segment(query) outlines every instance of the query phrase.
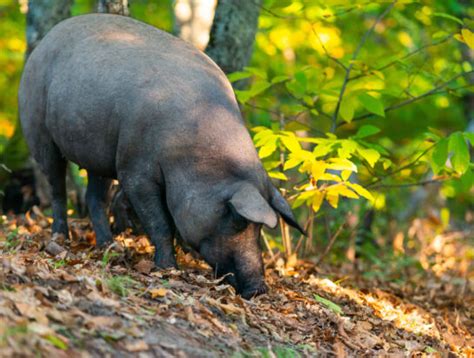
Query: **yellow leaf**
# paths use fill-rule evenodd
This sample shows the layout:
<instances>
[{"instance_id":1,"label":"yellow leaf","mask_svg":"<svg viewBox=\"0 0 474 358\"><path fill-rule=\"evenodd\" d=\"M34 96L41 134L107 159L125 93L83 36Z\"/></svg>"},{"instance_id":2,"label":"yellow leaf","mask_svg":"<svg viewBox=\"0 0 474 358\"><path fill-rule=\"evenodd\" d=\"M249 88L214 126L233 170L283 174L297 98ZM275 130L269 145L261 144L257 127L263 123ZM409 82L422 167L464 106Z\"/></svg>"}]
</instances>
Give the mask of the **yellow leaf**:
<instances>
[{"instance_id":1,"label":"yellow leaf","mask_svg":"<svg viewBox=\"0 0 474 358\"><path fill-rule=\"evenodd\" d=\"M344 140L342 141L341 142L341 148L338 149L338 154L340 158L347 159L353 154L358 146L356 142L351 140Z\"/></svg>"},{"instance_id":2,"label":"yellow leaf","mask_svg":"<svg viewBox=\"0 0 474 358\"><path fill-rule=\"evenodd\" d=\"M259 152L259 155L262 159L267 157L274 153L277 148L276 143L273 141L272 141L262 146Z\"/></svg>"},{"instance_id":3,"label":"yellow leaf","mask_svg":"<svg viewBox=\"0 0 474 358\"><path fill-rule=\"evenodd\" d=\"M474 49L474 33L472 33L469 29L465 28L461 30L462 35L465 42L471 49Z\"/></svg>"},{"instance_id":4,"label":"yellow leaf","mask_svg":"<svg viewBox=\"0 0 474 358\"><path fill-rule=\"evenodd\" d=\"M254 127L251 129L252 131L257 133L262 131L269 130L267 127L261 126L256 126L258 127Z\"/></svg>"},{"instance_id":5,"label":"yellow leaf","mask_svg":"<svg viewBox=\"0 0 474 358\"><path fill-rule=\"evenodd\" d=\"M314 148L313 153L314 157L316 158L324 156L330 152L332 148L332 144L321 143Z\"/></svg>"},{"instance_id":6,"label":"yellow leaf","mask_svg":"<svg viewBox=\"0 0 474 358\"><path fill-rule=\"evenodd\" d=\"M341 158L331 158L330 160L331 164L328 165L328 169L337 170L349 170L355 172L357 172L357 168L355 164L351 161L347 159Z\"/></svg>"},{"instance_id":7,"label":"yellow leaf","mask_svg":"<svg viewBox=\"0 0 474 358\"><path fill-rule=\"evenodd\" d=\"M331 181L340 182L342 181L340 177L334 174L330 173L325 173L319 177L319 180L324 180Z\"/></svg>"},{"instance_id":8,"label":"yellow leaf","mask_svg":"<svg viewBox=\"0 0 474 358\"><path fill-rule=\"evenodd\" d=\"M302 193L296 198L292 206L293 208L297 208L298 207L311 198L317 192L314 190L310 190Z\"/></svg>"},{"instance_id":9,"label":"yellow leaf","mask_svg":"<svg viewBox=\"0 0 474 358\"><path fill-rule=\"evenodd\" d=\"M356 192L356 193L372 202L374 201L374 198L370 192L366 189L360 185L356 183L352 183L348 182L345 184L347 185Z\"/></svg>"},{"instance_id":10,"label":"yellow leaf","mask_svg":"<svg viewBox=\"0 0 474 358\"><path fill-rule=\"evenodd\" d=\"M314 194L312 204L312 208L314 212L318 212L322 204L324 197L324 193L318 190L314 192Z\"/></svg>"},{"instance_id":11,"label":"yellow leaf","mask_svg":"<svg viewBox=\"0 0 474 358\"><path fill-rule=\"evenodd\" d=\"M291 155L290 154L290 158L285 162L283 170L285 171L295 167L300 164L303 160L303 159L295 157L291 157Z\"/></svg>"},{"instance_id":12,"label":"yellow leaf","mask_svg":"<svg viewBox=\"0 0 474 358\"><path fill-rule=\"evenodd\" d=\"M311 173L313 177L316 181L320 179L320 178L325 172L327 165L325 162L321 161L314 161L312 164L311 169Z\"/></svg>"},{"instance_id":13,"label":"yellow leaf","mask_svg":"<svg viewBox=\"0 0 474 358\"><path fill-rule=\"evenodd\" d=\"M373 149L369 149L358 147L357 150L360 156L368 162L371 167L373 167L380 157L380 153L377 151Z\"/></svg>"},{"instance_id":14,"label":"yellow leaf","mask_svg":"<svg viewBox=\"0 0 474 358\"><path fill-rule=\"evenodd\" d=\"M460 34L455 34L453 37L457 40L461 42L465 43L465 41L462 35Z\"/></svg>"},{"instance_id":15,"label":"yellow leaf","mask_svg":"<svg viewBox=\"0 0 474 358\"><path fill-rule=\"evenodd\" d=\"M335 194L346 197L356 199L360 198L359 197L358 195L343 184L338 184L340 185L335 185L328 188L328 194Z\"/></svg>"},{"instance_id":16,"label":"yellow leaf","mask_svg":"<svg viewBox=\"0 0 474 358\"><path fill-rule=\"evenodd\" d=\"M152 289L149 291L151 296L151 298L162 297L166 296L168 290L162 287L160 288L156 288Z\"/></svg>"},{"instance_id":17,"label":"yellow leaf","mask_svg":"<svg viewBox=\"0 0 474 358\"><path fill-rule=\"evenodd\" d=\"M288 179L285 174L284 174L280 172L273 171L268 173L268 175L272 178L287 181L285 180L289 180Z\"/></svg>"},{"instance_id":18,"label":"yellow leaf","mask_svg":"<svg viewBox=\"0 0 474 358\"><path fill-rule=\"evenodd\" d=\"M254 142L256 147L259 147L264 145L270 141L272 141L276 142L278 136L273 133L273 132L269 130L265 130L258 133L254 136Z\"/></svg>"},{"instance_id":19,"label":"yellow leaf","mask_svg":"<svg viewBox=\"0 0 474 358\"><path fill-rule=\"evenodd\" d=\"M301 147L298 141L295 136L281 136L281 138L280 138L284 146L291 152L297 152L301 151Z\"/></svg>"},{"instance_id":20,"label":"yellow leaf","mask_svg":"<svg viewBox=\"0 0 474 358\"><path fill-rule=\"evenodd\" d=\"M332 207L337 208L338 206L339 196L337 192L327 192L326 197L326 199Z\"/></svg>"},{"instance_id":21,"label":"yellow leaf","mask_svg":"<svg viewBox=\"0 0 474 358\"><path fill-rule=\"evenodd\" d=\"M343 181L347 181L350 177L350 176L352 173L352 171L348 170L344 170L341 172L341 176L343 180Z\"/></svg>"},{"instance_id":22,"label":"yellow leaf","mask_svg":"<svg viewBox=\"0 0 474 358\"><path fill-rule=\"evenodd\" d=\"M323 74L326 76L327 80L331 80L334 76L335 75L335 71L334 68L328 67L327 67L323 70Z\"/></svg>"}]
</instances>

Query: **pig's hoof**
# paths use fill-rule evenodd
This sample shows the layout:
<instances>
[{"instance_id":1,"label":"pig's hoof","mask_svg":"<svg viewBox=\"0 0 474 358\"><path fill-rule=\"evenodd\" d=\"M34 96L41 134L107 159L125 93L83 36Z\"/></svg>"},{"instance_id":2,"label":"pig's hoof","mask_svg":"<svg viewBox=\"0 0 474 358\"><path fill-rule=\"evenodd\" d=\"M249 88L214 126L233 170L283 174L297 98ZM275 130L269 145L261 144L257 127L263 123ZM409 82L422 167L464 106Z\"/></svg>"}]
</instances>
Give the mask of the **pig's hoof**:
<instances>
[{"instance_id":1,"label":"pig's hoof","mask_svg":"<svg viewBox=\"0 0 474 358\"><path fill-rule=\"evenodd\" d=\"M175 259L173 258L174 259L158 260L155 259L155 267L158 269L178 269L178 267Z\"/></svg>"},{"instance_id":2,"label":"pig's hoof","mask_svg":"<svg viewBox=\"0 0 474 358\"><path fill-rule=\"evenodd\" d=\"M62 221L54 220L52 227L52 230L53 234L60 234L64 235L64 238L67 239L69 238L69 232L67 222Z\"/></svg>"},{"instance_id":3,"label":"pig's hoof","mask_svg":"<svg viewBox=\"0 0 474 358\"><path fill-rule=\"evenodd\" d=\"M99 248L104 248L106 247L114 241L112 240L97 240L96 238L96 247Z\"/></svg>"},{"instance_id":4,"label":"pig's hoof","mask_svg":"<svg viewBox=\"0 0 474 358\"><path fill-rule=\"evenodd\" d=\"M242 298L246 299L250 299L259 295L261 295L267 293L268 289L266 285L263 285L263 286L256 288L248 289L244 289L240 294Z\"/></svg>"}]
</instances>

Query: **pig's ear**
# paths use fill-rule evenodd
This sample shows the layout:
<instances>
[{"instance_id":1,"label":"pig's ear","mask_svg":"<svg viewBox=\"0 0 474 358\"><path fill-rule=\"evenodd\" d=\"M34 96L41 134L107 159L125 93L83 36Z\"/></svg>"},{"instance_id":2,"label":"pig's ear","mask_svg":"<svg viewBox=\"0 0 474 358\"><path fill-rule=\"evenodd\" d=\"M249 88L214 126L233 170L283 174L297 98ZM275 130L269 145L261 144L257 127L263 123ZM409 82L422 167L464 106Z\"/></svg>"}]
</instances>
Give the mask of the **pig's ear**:
<instances>
[{"instance_id":1,"label":"pig's ear","mask_svg":"<svg viewBox=\"0 0 474 358\"><path fill-rule=\"evenodd\" d=\"M300 226L296 220L290 207L286 200L284 199L279 190L272 185L271 194L270 204L273 209L279 213L286 223L295 228L299 231L304 235L306 235L304 229Z\"/></svg>"},{"instance_id":2,"label":"pig's ear","mask_svg":"<svg viewBox=\"0 0 474 358\"><path fill-rule=\"evenodd\" d=\"M276 228L278 220L277 215L255 187L249 184L245 184L234 194L230 200L230 204L239 215L252 222L264 224L271 228Z\"/></svg>"}]
</instances>

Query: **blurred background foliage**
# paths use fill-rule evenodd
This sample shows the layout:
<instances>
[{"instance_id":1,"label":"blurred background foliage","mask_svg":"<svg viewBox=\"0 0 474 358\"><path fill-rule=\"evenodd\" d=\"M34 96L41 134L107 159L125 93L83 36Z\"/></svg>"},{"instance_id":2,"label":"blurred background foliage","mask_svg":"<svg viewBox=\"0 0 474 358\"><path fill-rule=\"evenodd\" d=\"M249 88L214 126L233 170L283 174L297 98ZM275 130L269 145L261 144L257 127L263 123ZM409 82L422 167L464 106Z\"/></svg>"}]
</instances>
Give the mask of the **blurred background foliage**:
<instances>
[{"instance_id":1,"label":"blurred background foliage","mask_svg":"<svg viewBox=\"0 0 474 358\"><path fill-rule=\"evenodd\" d=\"M406 275L405 267L410 265L440 271L462 266L465 273L474 256L474 166L471 158L474 141L473 58L474 7L471 2L458 0L391 1L339 0L309 1L265 0L260 10L259 26L251 64L242 71L228 75L230 80L242 84L236 94L267 170L296 209L300 222L306 222L308 237L292 237L285 226L280 232L270 232L268 246L279 248L288 261L296 255L336 261L354 260L356 256L364 258L375 268L366 274L376 274L394 269L396 277ZM25 53L25 1L0 0L0 162L15 171L25 165L27 153L17 126L17 108L16 95ZM130 0L130 16L170 32L175 30L175 3L171 1ZM75 0L72 16L95 11L95 0ZM432 255L448 248L459 253L454 262L440 262Z\"/></svg>"}]
</instances>

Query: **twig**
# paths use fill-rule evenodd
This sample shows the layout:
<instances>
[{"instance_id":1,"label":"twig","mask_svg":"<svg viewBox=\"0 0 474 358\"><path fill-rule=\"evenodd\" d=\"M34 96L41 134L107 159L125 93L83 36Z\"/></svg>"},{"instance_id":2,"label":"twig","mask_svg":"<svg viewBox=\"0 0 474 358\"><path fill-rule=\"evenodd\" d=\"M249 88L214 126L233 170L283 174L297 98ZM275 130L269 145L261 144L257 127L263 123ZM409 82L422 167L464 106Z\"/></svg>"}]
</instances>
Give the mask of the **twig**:
<instances>
[{"instance_id":1,"label":"twig","mask_svg":"<svg viewBox=\"0 0 474 358\"><path fill-rule=\"evenodd\" d=\"M406 187L423 186L431 184L435 184L440 183L448 179L446 178L437 178L439 179L434 179L422 181L414 183L391 184L381 184L373 186L372 187L373 189L380 188L402 188Z\"/></svg>"},{"instance_id":2,"label":"twig","mask_svg":"<svg viewBox=\"0 0 474 358\"><path fill-rule=\"evenodd\" d=\"M470 71L464 72L457 75L428 91L416 97L411 98L385 108L384 110L386 113L405 106L418 101L429 96L444 93L448 91L454 91L473 86L471 85L467 85L452 89L440 90L448 85L448 84L461 77L474 73L474 69ZM372 113L366 113L366 114L356 117L349 123L370 118L376 115ZM344 125L349 124L344 121L337 124L337 128Z\"/></svg>"},{"instance_id":3,"label":"twig","mask_svg":"<svg viewBox=\"0 0 474 358\"><path fill-rule=\"evenodd\" d=\"M261 233L263 240L267 249L270 254L272 260L273 260L275 255L274 255L273 251L265 234L263 230L262 229Z\"/></svg>"},{"instance_id":4,"label":"twig","mask_svg":"<svg viewBox=\"0 0 474 358\"><path fill-rule=\"evenodd\" d=\"M351 62L347 68L342 86L340 91L339 96L334 114L332 119L331 132L335 132L337 125L337 120L339 113L342 101L347 87L352 69L354 65L354 62L357 58L363 46L369 37L372 33L376 26L390 11L394 6L398 0L394 0L376 19L370 28L366 31L352 56Z\"/></svg>"},{"instance_id":5,"label":"twig","mask_svg":"<svg viewBox=\"0 0 474 358\"><path fill-rule=\"evenodd\" d=\"M314 213L311 209L309 214L304 227L305 231L306 232L308 233L308 231L311 225L311 223L314 218ZM303 241L306 236L305 235L301 235L300 238L295 247L294 252L297 253ZM312 236L312 232L308 234L308 237L310 237Z\"/></svg>"},{"instance_id":6,"label":"twig","mask_svg":"<svg viewBox=\"0 0 474 358\"><path fill-rule=\"evenodd\" d=\"M399 62L407 59L419 53L428 48L433 47L434 47L443 43L444 43L452 38L454 34L451 34L447 36L436 42L424 45L407 54L388 63L382 66L375 69L377 71L383 71L391 67ZM360 78L365 76L365 74L360 74L349 78L349 82Z\"/></svg>"},{"instance_id":7,"label":"twig","mask_svg":"<svg viewBox=\"0 0 474 358\"><path fill-rule=\"evenodd\" d=\"M323 50L328 58L333 61L340 66L346 71L348 70L348 67L343 63L339 60L331 55L325 46L316 30L314 28L314 23L311 23L311 27L312 31L318 40Z\"/></svg>"},{"instance_id":8,"label":"twig","mask_svg":"<svg viewBox=\"0 0 474 358\"><path fill-rule=\"evenodd\" d=\"M329 252L334 244L337 238L340 234L345 226L345 222L341 224L335 234L331 237L329 242L324 251L318 259L318 260L315 265L318 266L322 262L325 257Z\"/></svg>"},{"instance_id":9,"label":"twig","mask_svg":"<svg viewBox=\"0 0 474 358\"><path fill-rule=\"evenodd\" d=\"M286 122L293 121L301 124L307 127L311 130L322 135L325 135L325 133L314 127L309 124L299 120L298 118L301 114L302 113L306 113L306 110L305 112L301 112L298 114L294 116L287 117ZM247 102L245 105L252 108L263 111L264 112L270 113L278 117L279 119L282 114L284 114L282 112L255 105Z\"/></svg>"},{"instance_id":10,"label":"twig","mask_svg":"<svg viewBox=\"0 0 474 358\"><path fill-rule=\"evenodd\" d=\"M416 159L409 163L401 167L396 170L376 179L376 180L369 184L365 186L367 188L372 187L376 184L386 179L387 178L392 176L414 165L425 155L432 149L436 146L436 143L426 149L420 154L416 157Z\"/></svg>"}]
</instances>

